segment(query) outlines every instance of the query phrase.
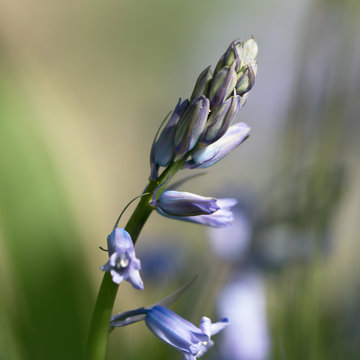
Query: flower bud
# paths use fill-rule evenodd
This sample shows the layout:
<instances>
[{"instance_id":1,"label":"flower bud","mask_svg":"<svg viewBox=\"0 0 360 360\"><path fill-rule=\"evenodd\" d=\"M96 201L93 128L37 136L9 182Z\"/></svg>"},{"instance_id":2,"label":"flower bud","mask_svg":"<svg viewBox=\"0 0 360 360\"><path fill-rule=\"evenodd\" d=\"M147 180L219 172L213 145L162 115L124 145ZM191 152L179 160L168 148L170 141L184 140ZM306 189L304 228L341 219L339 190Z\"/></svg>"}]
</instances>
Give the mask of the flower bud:
<instances>
[{"instance_id":1,"label":"flower bud","mask_svg":"<svg viewBox=\"0 0 360 360\"><path fill-rule=\"evenodd\" d=\"M236 86L236 93L241 96L251 90L255 83L255 78L257 70L257 65L254 61L253 63L248 65L244 67L244 70L239 73L238 76L238 80Z\"/></svg>"},{"instance_id":2,"label":"flower bud","mask_svg":"<svg viewBox=\"0 0 360 360\"><path fill-rule=\"evenodd\" d=\"M232 42L229 46L227 50L223 55L217 64L215 68L214 74L216 74L225 66L231 67L234 62L236 63L235 66L235 71L237 72L239 68L241 59L242 44L240 40L238 39Z\"/></svg>"},{"instance_id":3,"label":"flower bud","mask_svg":"<svg viewBox=\"0 0 360 360\"><path fill-rule=\"evenodd\" d=\"M176 153L181 157L189 151L194 148L200 136L204 130L209 111L209 100L204 96L202 96L194 100L193 100L180 120L177 126L174 138L174 148Z\"/></svg>"},{"instance_id":4,"label":"flower bud","mask_svg":"<svg viewBox=\"0 0 360 360\"><path fill-rule=\"evenodd\" d=\"M237 75L235 69L236 64L234 61L231 67L225 66L218 72L213 80L209 93L209 97L210 103L211 108L214 108L220 105L223 101L227 99L234 89L236 85L237 81Z\"/></svg>"},{"instance_id":5,"label":"flower bud","mask_svg":"<svg viewBox=\"0 0 360 360\"><path fill-rule=\"evenodd\" d=\"M151 178L154 179L157 177L157 173L159 166L168 166L173 160L175 156L175 152L173 146L173 140L177 125L181 117L185 112L190 102L186 99L182 103L180 98L179 101L174 110L168 122L160 134L158 138L154 140L151 150L150 156L151 170Z\"/></svg>"},{"instance_id":6,"label":"flower bud","mask_svg":"<svg viewBox=\"0 0 360 360\"><path fill-rule=\"evenodd\" d=\"M208 96L207 92L208 92L209 85L210 81L212 78L212 74L209 66L200 74L197 80L193 91L190 100L191 101L203 95Z\"/></svg>"},{"instance_id":7,"label":"flower bud","mask_svg":"<svg viewBox=\"0 0 360 360\"><path fill-rule=\"evenodd\" d=\"M242 58L246 59L246 60L251 62L254 61L257 55L258 51L258 47L256 42L254 38L252 38L243 43L242 50Z\"/></svg>"},{"instance_id":8,"label":"flower bud","mask_svg":"<svg viewBox=\"0 0 360 360\"><path fill-rule=\"evenodd\" d=\"M209 118L204 132L200 139L200 143L206 144L210 144L214 142L223 136L228 129L231 123L236 117L239 111L241 106L240 102L240 97L235 94L221 105L211 114Z\"/></svg>"},{"instance_id":9,"label":"flower bud","mask_svg":"<svg viewBox=\"0 0 360 360\"><path fill-rule=\"evenodd\" d=\"M185 168L205 168L210 166L214 164L220 160L228 154L234 149L238 146L249 136L250 128L247 124L243 123L237 123L231 126L230 126L226 133L218 140L211 144L205 147L200 147L194 150L191 155L192 159L187 161L185 164Z\"/></svg>"}]
</instances>

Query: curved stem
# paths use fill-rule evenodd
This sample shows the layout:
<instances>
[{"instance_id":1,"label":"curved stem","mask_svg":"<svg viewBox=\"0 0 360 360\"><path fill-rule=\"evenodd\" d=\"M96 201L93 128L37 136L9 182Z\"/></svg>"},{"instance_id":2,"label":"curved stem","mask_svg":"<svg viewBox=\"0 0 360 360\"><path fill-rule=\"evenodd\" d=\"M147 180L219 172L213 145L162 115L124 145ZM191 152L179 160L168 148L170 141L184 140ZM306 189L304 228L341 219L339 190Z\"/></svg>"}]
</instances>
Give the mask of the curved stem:
<instances>
[{"instance_id":1,"label":"curved stem","mask_svg":"<svg viewBox=\"0 0 360 360\"><path fill-rule=\"evenodd\" d=\"M113 282L109 272L105 272L98 294L96 301L90 326L85 360L104 360L106 355L107 341L110 328L110 319L118 288L118 285ZM186 156L184 158L173 163L163 171L157 180L151 180L143 192L149 194L142 197L125 227L125 229L130 235L135 244L143 226L149 217L154 208L150 204L154 190L168 177L170 179L183 167ZM164 189L159 189L159 196Z\"/></svg>"}]
</instances>

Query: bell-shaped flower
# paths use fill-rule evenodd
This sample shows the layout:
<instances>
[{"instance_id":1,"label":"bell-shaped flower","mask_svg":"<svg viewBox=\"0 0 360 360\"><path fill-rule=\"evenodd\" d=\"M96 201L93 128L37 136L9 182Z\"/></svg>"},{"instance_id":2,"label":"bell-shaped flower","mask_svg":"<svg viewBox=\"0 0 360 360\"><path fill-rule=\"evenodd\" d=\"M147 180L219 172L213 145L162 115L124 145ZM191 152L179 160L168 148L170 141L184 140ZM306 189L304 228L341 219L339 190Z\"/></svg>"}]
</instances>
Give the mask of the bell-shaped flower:
<instances>
[{"instance_id":1,"label":"bell-shaped flower","mask_svg":"<svg viewBox=\"0 0 360 360\"><path fill-rule=\"evenodd\" d=\"M197 327L166 307L158 305L148 308L141 308L116 315L111 320L111 327L121 327L139 321L144 320L148 328L158 337L163 341L182 353L184 360L195 360L206 352L214 343L210 338L223 329L229 322L228 318L224 318L213 324L209 318L203 317L198 328Z\"/></svg>"},{"instance_id":2,"label":"bell-shaped flower","mask_svg":"<svg viewBox=\"0 0 360 360\"><path fill-rule=\"evenodd\" d=\"M210 338L229 324L229 320L226 318L221 319L219 322L212 324L210 319L206 317L203 317L198 328L190 322L181 317L166 307L158 306L154 306L147 314L145 318L145 322L149 329L159 338L182 353L184 360L192 360L197 358L204 354L214 343Z\"/></svg>"},{"instance_id":3,"label":"bell-shaped flower","mask_svg":"<svg viewBox=\"0 0 360 360\"><path fill-rule=\"evenodd\" d=\"M156 209L158 213L166 217L178 220L186 221L208 226L217 228L229 226L231 225L234 218L231 209L237 202L237 200L229 198L230 199L216 199L215 202L217 209L211 213L196 215L172 215L166 212L159 205Z\"/></svg>"},{"instance_id":4,"label":"bell-shaped flower","mask_svg":"<svg viewBox=\"0 0 360 360\"><path fill-rule=\"evenodd\" d=\"M140 260L136 258L135 251L132 240L128 232L124 229L120 228L115 228L107 239L109 258L108 262L99 269L110 272L113 282L117 284L124 280L130 282L135 289L142 289L144 288L142 280L139 273L141 267Z\"/></svg>"},{"instance_id":5,"label":"bell-shaped flower","mask_svg":"<svg viewBox=\"0 0 360 360\"><path fill-rule=\"evenodd\" d=\"M191 154L191 159L186 162L184 168L205 168L210 166L214 164L220 160L228 154L245 140L249 137L250 128L247 124L243 123L237 123L231 126L230 126L226 133L219 139L213 143L209 145L205 146L200 146L194 150Z\"/></svg>"},{"instance_id":6,"label":"bell-shaped flower","mask_svg":"<svg viewBox=\"0 0 360 360\"><path fill-rule=\"evenodd\" d=\"M193 216L207 214L211 214L215 212L221 208L217 204L217 200L213 198L207 197L202 196L191 193L172 190L165 190L160 196L158 200L153 203L153 205L156 205L158 209L160 208L162 212L168 215L177 217L178 216Z\"/></svg>"}]
</instances>

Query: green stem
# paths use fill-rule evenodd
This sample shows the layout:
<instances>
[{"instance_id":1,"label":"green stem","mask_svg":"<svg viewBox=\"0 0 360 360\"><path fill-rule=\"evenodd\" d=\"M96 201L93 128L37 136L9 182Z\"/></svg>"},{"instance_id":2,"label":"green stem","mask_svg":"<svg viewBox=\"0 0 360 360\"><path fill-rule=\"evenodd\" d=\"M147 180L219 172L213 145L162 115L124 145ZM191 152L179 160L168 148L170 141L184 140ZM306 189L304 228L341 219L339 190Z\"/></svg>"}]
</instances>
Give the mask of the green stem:
<instances>
[{"instance_id":1,"label":"green stem","mask_svg":"<svg viewBox=\"0 0 360 360\"><path fill-rule=\"evenodd\" d=\"M110 319L118 288L118 285L113 282L109 272L105 272L98 294L96 301L90 326L85 360L104 360L106 354L107 342L110 326ZM142 197L125 227L125 229L130 235L135 245L140 232L154 208L150 204L153 194L157 187L167 179L169 180L183 167L186 156L184 159L176 161L166 168L157 180L151 180L143 193L150 193ZM159 196L164 189L164 187L157 192Z\"/></svg>"}]
</instances>

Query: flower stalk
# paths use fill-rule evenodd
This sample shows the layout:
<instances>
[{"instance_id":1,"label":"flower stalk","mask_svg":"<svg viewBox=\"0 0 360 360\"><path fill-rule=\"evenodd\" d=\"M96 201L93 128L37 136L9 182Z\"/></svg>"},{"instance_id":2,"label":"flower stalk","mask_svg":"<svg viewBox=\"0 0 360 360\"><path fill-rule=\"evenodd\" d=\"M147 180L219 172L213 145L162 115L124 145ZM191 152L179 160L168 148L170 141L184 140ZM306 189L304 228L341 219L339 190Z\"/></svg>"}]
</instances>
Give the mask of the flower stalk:
<instances>
[{"instance_id":1,"label":"flower stalk","mask_svg":"<svg viewBox=\"0 0 360 360\"><path fill-rule=\"evenodd\" d=\"M150 165L151 169L149 182L142 194L139 202L124 228L118 228L120 216L108 238L108 249L109 259L100 269L105 272L98 294L91 322L85 360L105 360L112 311L119 284L123 280L128 281L137 289L143 289L143 283L139 271L141 267L140 260L136 258L134 246L143 227L154 209L164 216L176 219L213 227L230 226L234 218L231 209L236 203L236 199L216 199L185 192L166 190L166 185L178 171L185 168L190 169L207 167L216 163L244 141L249 135L250 128L244 123L233 123L240 109L244 104L248 93L254 85L257 67L257 44L253 38L244 43L239 40L233 41L218 63L213 75L209 66L200 74L190 100L179 101L166 124L155 136L150 153ZM205 316L198 329L165 307L155 306L146 310L145 321L149 328L160 338L183 353L185 360L194 360L201 356L212 344L210 337L224 327L228 320L213 324ZM158 177L160 167L165 168ZM181 347L185 338L186 348Z\"/></svg>"},{"instance_id":2,"label":"flower stalk","mask_svg":"<svg viewBox=\"0 0 360 360\"><path fill-rule=\"evenodd\" d=\"M108 337L110 329L110 321L117 292L119 286L112 281L111 273L105 272L98 294L93 313L89 333L85 359L88 360L104 360L106 353ZM154 192L160 184L167 180L169 181L178 171L183 168L185 162L186 156L184 158L174 162L164 170L157 180L150 180L143 193L149 193L142 197L124 229L131 235L134 245L142 229L154 208L150 203ZM158 189L158 196L160 196L164 188Z\"/></svg>"}]
</instances>

